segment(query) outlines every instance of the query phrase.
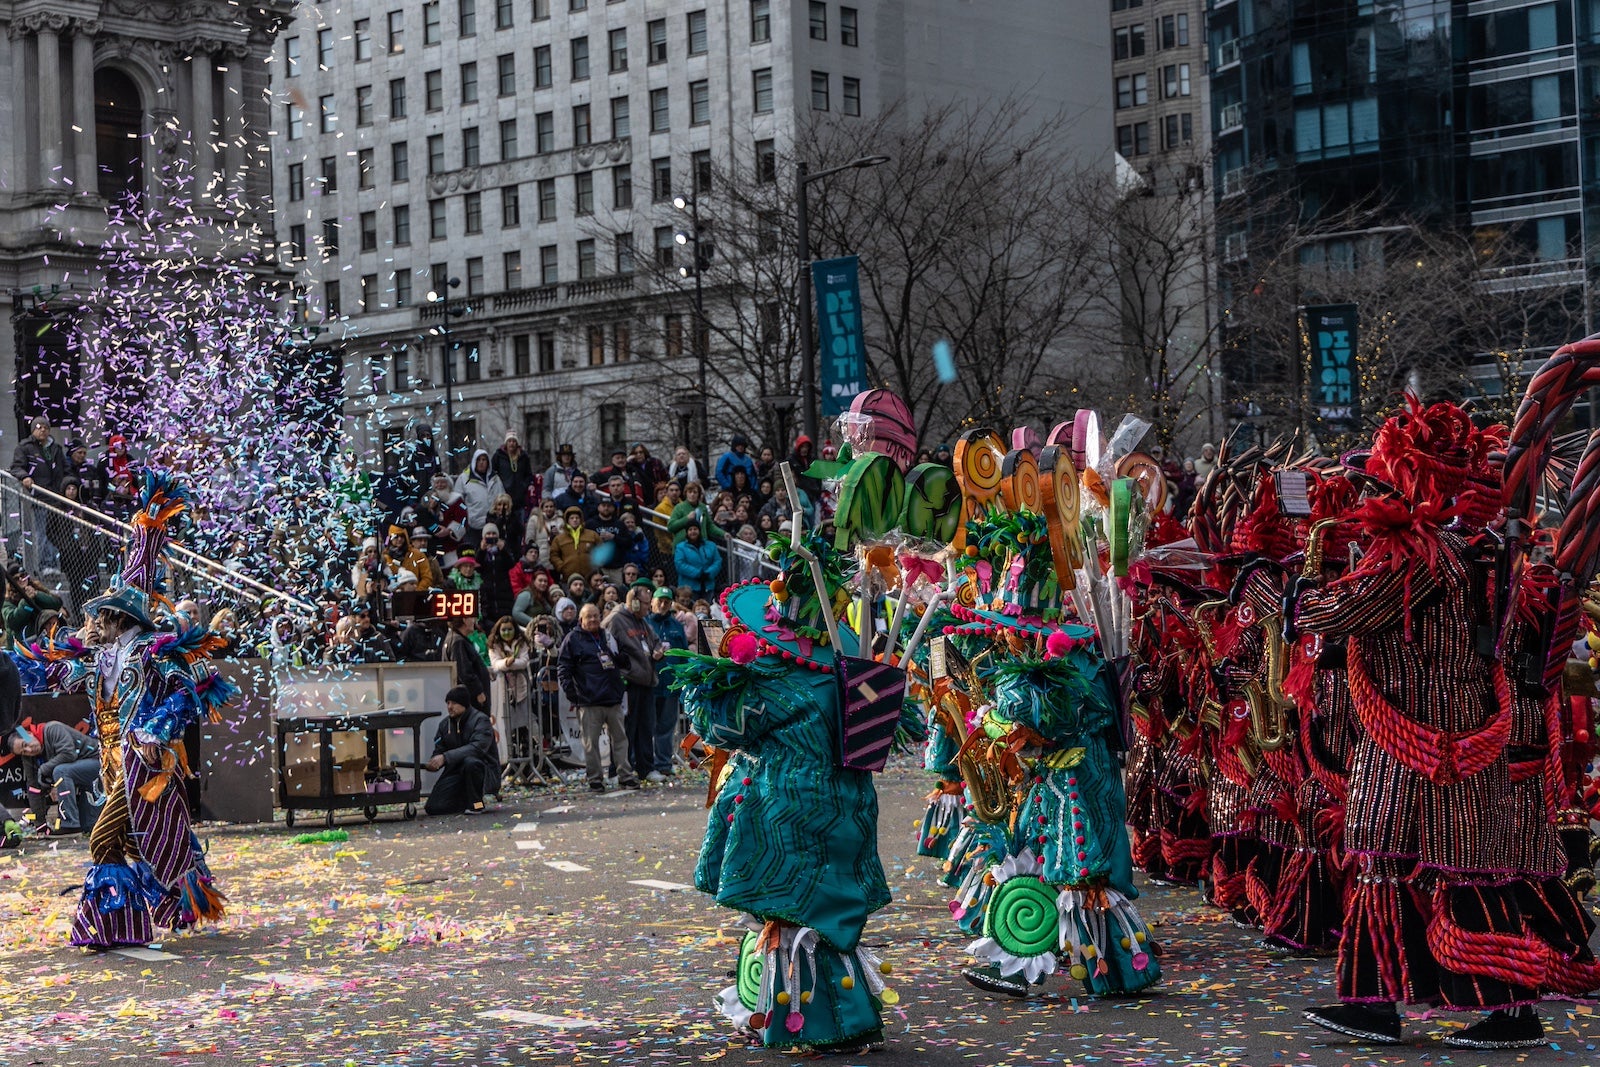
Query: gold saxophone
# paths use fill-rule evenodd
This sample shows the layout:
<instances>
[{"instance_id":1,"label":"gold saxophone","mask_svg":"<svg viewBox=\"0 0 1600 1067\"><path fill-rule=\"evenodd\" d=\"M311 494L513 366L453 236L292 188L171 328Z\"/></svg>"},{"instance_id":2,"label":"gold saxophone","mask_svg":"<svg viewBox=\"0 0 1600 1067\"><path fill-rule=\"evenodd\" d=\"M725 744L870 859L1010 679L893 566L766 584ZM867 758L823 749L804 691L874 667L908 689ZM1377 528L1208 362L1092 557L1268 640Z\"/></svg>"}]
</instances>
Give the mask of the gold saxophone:
<instances>
[{"instance_id":1,"label":"gold saxophone","mask_svg":"<svg viewBox=\"0 0 1600 1067\"><path fill-rule=\"evenodd\" d=\"M987 653L980 655L961 672L967 693L963 694L952 686L941 694L935 707L935 717L958 742L956 766L966 786L976 816L984 822L1001 823L1009 818L1012 792L1001 763L1006 743L987 738L968 729L963 702L981 699L982 690L977 667Z\"/></svg>"},{"instance_id":2,"label":"gold saxophone","mask_svg":"<svg viewBox=\"0 0 1600 1067\"><path fill-rule=\"evenodd\" d=\"M1252 681L1246 688L1246 697L1250 709L1252 733L1261 751L1274 751L1285 747L1294 737L1289 715L1295 704L1282 688L1288 671L1288 648L1283 636L1283 619L1275 613L1261 621L1264 640L1264 666L1261 683ZM1316 521L1308 532L1301 578L1320 579L1325 549L1325 534L1341 520L1333 518Z\"/></svg>"}]
</instances>

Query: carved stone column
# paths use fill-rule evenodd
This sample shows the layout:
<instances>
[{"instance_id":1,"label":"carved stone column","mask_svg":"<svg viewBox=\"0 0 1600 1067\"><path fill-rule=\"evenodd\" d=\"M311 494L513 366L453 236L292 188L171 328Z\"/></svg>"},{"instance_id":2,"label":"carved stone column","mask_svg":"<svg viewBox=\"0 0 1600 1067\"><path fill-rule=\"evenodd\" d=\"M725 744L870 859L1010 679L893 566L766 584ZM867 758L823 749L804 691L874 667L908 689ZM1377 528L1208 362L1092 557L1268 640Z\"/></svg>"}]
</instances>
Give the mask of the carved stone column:
<instances>
[{"instance_id":1,"label":"carved stone column","mask_svg":"<svg viewBox=\"0 0 1600 1067\"><path fill-rule=\"evenodd\" d=\"M59 32L65 28L66 19L52 16L40 19L36 29L39 67L38 88L38 162L40 183L46 187L61 184L63 176L63 128Z\"/></svg>"},{"instance_id":2,"label":"carved stone column","mask_svg":"<svg viewBox=\"0 0 1600 1067\"><path fill-rule=\"evenodd\" d=\"M213 77L215 66L212 41L195 41L192 46L190 58L191 88L191 114L190 133L193 143L195 193L197 197L209 196L216 169L216 161L213 98Z\"/></svg>"},{"instance_id":3,"label":"carved stone column","mask_svg":"<svg viewBox=\"0 0 1600 1067\"><path fill-rule=\"evenodd\" d=\"M33 190L37 184L36 169L33 165L32 146L37 143L37 129L33 117L25 105L33 88L28 72L29 30L18 21L13 21L9 27L12 72L13 118L11 134L12 148L12 172L19 192Z\"/></svg>"},{"instance_id":4,"label":"carved stone column","mask_svg":"<svg viewBox=\"0 0 1600 1067\"><path fill-rule=\"evenodd\" d=\"M248 49L241 45L228 45L224 56L226 64L223 79L222 116L224 193L241 196L245 193L244 170L249 161L244 142L244 118L243 65L248 57Z\"/></svg>"},{"instance_id":5,"label":"carved stone column","mask_svg":"<svg viewBox=\"0 0 1600 1067\"><path fill-rule=\"evenodd\" d=\"M96 195L98 191L96 128L94 100L94 37L101 27L98 22L80 20L75 26L72 41L72 120L75 149L73 179L79 195Z\"/></svg>"}]
</instances>

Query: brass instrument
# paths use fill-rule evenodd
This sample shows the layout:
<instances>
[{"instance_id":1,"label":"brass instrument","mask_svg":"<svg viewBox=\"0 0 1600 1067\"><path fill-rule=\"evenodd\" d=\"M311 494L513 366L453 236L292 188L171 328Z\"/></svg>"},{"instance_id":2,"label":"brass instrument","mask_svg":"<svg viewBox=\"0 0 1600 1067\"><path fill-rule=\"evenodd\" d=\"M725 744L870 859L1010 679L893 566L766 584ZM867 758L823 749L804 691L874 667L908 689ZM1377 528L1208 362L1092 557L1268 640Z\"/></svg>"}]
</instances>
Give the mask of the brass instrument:
<instances>
[{"instance_id":1,"label":"brass instrument","mask_svg":"<svg viewBox=\"0 0 1600 1067\"><path fill-rule=\"evenodd\" d=\"M1012 791L1002 768L1001 756L1006 744L999 740L991 740L980 733L969 739L978 743L965 745L957 758L957 765L966 784L976 817L982 821L995 824L1008 822L1012 803Z\"/></svg>"},{"instance_id":2,"label":"brass instrument","mask_svg":"<svg viewBox=\"0 0 1600 1067\"><path fill-rule=\"evenodd\" d=\"M1275 751L1288 745L1294 738L1289 716L1295 702L1284 692L1283 686L1288 670L1288 648L1283 636L1283 618L1275 614L1262 619L1264 661L1261 681L1247 684L1245 693L1250 711L1252 735L1262 751ZM1301 575L1303 579L1320 580L1324 554L1324 536L1341 520L1333 518L1318 520L1309 528Z\"/></svg>"}]
</instances>

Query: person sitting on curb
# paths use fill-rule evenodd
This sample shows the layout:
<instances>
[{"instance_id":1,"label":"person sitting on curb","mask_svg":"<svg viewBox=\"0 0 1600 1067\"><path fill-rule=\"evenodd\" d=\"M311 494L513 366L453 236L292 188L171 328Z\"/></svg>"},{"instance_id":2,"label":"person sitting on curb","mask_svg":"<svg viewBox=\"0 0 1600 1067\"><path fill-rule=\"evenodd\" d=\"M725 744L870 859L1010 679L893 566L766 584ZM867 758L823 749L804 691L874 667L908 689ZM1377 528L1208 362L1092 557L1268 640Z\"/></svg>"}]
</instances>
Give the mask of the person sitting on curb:
<instances>
[{"instance_id":1,"label":"person sitting on curb","mask_svg":"<svg viewBox=\"0 0 1600 1067\"><path fill-rule=\"evenodd\" d=\"M427 770L441 772L425 805L425 813L431 816L460 813L481 814L485 811L484 795L498 786L500 771L498 747L488 715L471 705L472 695L463 685L449 689L445 699L447 716L437 727L432 758L425 765Z\"/></svg>"}]
</instances>

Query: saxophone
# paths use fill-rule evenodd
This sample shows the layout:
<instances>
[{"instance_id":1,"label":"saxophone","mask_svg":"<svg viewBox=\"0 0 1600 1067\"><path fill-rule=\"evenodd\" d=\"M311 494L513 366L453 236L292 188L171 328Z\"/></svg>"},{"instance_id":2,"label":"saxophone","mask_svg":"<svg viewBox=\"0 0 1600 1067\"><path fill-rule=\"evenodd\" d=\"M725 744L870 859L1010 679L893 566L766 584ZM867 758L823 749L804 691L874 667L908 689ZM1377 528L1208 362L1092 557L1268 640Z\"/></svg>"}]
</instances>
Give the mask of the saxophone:
<instances>
[{"instance_id":1,"label":"saxophone","mask_svg":"<svg viewBox=\"0 0 1600 1067\"><path fill-rule=\"evenodd\" d=\"M1294 702L1282 689L1288 670L1288 647L1283 635L1283 618L1275 613L1261 621L1264 638L1264 669L1261 683L1252 682L1245 690L1250 710L1252 733L1261 751L1276 751L1292 742L1293 732L1289 717ZM1301 579L1314 580L1320 578L1325 550L1324 538L1328 531L1342 520L1335 517L1316 521L1309 529L1301 574Z\"/></svg>"}]
</instances>

